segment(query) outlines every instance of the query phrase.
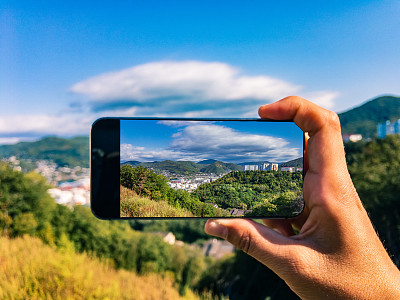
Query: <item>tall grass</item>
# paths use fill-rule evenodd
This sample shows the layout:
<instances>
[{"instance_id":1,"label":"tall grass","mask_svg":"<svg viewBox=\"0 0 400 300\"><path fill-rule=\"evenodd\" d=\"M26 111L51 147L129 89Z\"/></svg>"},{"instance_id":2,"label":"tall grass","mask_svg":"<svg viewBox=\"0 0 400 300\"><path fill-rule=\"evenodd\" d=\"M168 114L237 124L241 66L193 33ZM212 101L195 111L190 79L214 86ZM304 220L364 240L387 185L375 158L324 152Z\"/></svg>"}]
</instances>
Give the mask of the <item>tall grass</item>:
<instances>
[{"instance_id":1,"label":"tall grass","mask_svg":"<svg viewBox=\"0 0 400 300\"><path fill-rule=\"evenodd\" d=\"M176 208L170 205L165 201L155 201L148 198L138 196L135 192L122 186L121 185L120 200L120 216L123 217L193 217L194 215L190 212L184 209L180 208Z\"/></svg>"},{"instance_id":2,"label":"tall grass","mask_svg":"<svg viewBox=\"0 0 400 300\"><path fill-rule=\"evenodd\" d=\"M0 237L0 299L195 299L199 298L190 291L187 291L186 296L182 298L173 284L173 279L167 276L152 274L142 276L123 270L116 270L109 264L90 257L85 254L77 254L72 251L59 251L46 245L40 239L27 236L21 238L11 239L4 237Z\"/></svg>"}]
</instances>

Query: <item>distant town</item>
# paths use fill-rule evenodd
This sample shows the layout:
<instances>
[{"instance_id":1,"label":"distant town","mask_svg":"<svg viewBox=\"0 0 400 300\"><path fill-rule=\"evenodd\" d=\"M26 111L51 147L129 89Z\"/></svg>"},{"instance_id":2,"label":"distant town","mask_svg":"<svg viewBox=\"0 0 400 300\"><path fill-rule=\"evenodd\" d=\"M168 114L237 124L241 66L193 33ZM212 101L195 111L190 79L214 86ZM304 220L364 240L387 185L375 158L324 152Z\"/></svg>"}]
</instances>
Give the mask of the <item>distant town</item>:
<instances>
[{"instance_id":1,"label":"distant town","mask_svg":"<svg viewBox=\"0 0 400 300\"><path fill-rule=\"evenodd\" d=\"M80 205L90 206L90 169L78 166L74 167L60 167L57 164L47 160L32 160L28 159L23 162L33 165L33 170L42 175L53 187L48 190L49 194L54 198L57 203L69 206ZM191 192L196 190L201 184L213 182L233 171L228 169L225 173L220 174L210 173L201 173L190 175L178 175L167 170L164 170L160 173L167 178L169 187L178 190L185 190ZM244 171L276 171L278 170L291 172L302 171L302 168L294 167L283 167L279 168L279 165L274 163L260 163L254 164L244 165ZM15 156L12 156L1 160L11 164L15 170L22 171L22 161Z\"/></svg>"},{"instance_id":2,"label":"distant town","mask_svg":"<svg viewBox=\"0 0 400 300\"><path fill-rule=\"evenodd\" d=\"M47 160L28 160L22 161L13 156L1 160L8 163L15 169L13 170L22 171L22 164L27 163L33 165L33 170L42 175L53 187L48 190L49 194L54 198L57 203L69 206L78 205L84 205L89 206L90 202L90 169L77 166L72 168L68 167L59 167L57 164Z\"/></svg>"},{"instance_id":3,"label":"distant town","mask_svg":"<svg viewBox=\"0 0 400 300\"><path fill-rule=\"evenodd\" d=\"M191 175L182 175L178 176L174 173L172 173L167 170L162 170L161 173L163 176L167 178L168 182L167 181L168 186L176 190L185 190L191 192L197 189L200 185L213 182L231 172L236 172L228 169L225 173L220 174L210 173L207 174L203 173L199 173ZM279 165L274 163L262 163L258 164L254 164L244 165L244 171L277 171L280 169L281 171L294 172L298 171L302 172L304 168L294 167L283 167L279 168ZM149 169L155 171L150 166Z\"/></svg>"}]
</instances>

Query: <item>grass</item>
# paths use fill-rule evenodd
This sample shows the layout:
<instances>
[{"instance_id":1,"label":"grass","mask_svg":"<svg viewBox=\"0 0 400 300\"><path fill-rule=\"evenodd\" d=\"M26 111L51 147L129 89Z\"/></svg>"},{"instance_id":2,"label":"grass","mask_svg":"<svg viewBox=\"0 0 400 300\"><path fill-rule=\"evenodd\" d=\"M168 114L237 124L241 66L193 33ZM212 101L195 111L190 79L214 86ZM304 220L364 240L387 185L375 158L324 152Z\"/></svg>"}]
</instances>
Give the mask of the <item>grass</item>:
<instances>
[{"instance_id":1,"label":"grass","mask_svg":"<svg viewBox=\"0 0 400 300\"><path fill-rule=\"evenodd\" d=\"M183 209L174 207L170 205L165 201L155 201L148 198L138 196L135 192L126 188L121 185L120 200L120 216L123 217L195 217L190 211Z\"/></svg>"},{"instance_id":2,"label":"grass","mask_svg":"<svg viewBox=\"0 0 400 300\"><path fill-rule=\"evenodd\" d=\"M45 244L37 238L26 236L21 238L11 239L4 237L0 237L0 299L198 299L196 295L189 290L183 298L179 295L177 290L173 285L173 279L168 277L155 274L140 276L135 273L124 270L115 270L111 265L83 254L77 254L72 251L59 251ZM203 298L212 298L208 296Z\"/></svg>"}]
</instances>

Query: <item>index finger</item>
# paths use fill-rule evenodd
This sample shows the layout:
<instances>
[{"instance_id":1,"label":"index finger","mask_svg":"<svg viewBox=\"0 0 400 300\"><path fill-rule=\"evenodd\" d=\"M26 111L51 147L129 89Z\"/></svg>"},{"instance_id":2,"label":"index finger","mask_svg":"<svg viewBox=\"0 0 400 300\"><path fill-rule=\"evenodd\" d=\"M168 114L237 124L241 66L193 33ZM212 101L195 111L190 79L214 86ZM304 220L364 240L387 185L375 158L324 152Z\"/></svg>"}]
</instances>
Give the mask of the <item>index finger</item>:
<instances>
[{"instance_id":1,"label":"index finger","mask_svg":"<svg viewBox=\"0 0 400 300\"><path fill-rule=\"evenodd\" d=\"M285 120L292 119L304 132L308 132L310 138L308 141L308 171L315 173L328 172L337 170L339 168L346 168L346 165L339 118L336 113L322 108L315 104L300 97L294 96L290 96L268 105L264 105L259 108L259 114L261 118L265 118L277 120Z\"/></svg>"},{"instance_id":2,"label":"index finger","mask_svg":"<svg viewBox=\"0 0 400 300\"><path fill-rule=\"evenodd\" d=\"M298 96L290 96L271 104L264 105L260 107L258 112L261 118L277 120L293 120L304 132L308 132L311 137L317 132L328 125L330 130L336 130L340 133L340 123L337 114L323 108Z\"/></svg>"}]
</instances>

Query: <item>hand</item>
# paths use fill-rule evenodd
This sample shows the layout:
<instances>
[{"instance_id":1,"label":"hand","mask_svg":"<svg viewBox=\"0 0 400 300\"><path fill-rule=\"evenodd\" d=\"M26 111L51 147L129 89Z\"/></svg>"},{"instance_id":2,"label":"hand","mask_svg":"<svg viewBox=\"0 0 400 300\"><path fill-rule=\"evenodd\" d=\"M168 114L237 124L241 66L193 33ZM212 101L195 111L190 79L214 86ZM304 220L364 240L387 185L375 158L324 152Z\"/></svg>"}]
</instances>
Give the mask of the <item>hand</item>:
<instances>
[{"instance_id":1,"label":"hand","mask_svg":"<svg viewBox=\"0 0 400 300\"><path fill-rule=\"evenodd\" d=\"M375 299L391 298L400 299L400 272L392 262L379 239L357 194L347 169L339 119L336 114L299 97L291 96L274 103L260 107L259 112L260 117L278 120L292 119L305 132L309 133L308 148L308 170L304 178L303 191L305 202L305 209L299 217L293 219L267 220L263 221L266 226L246 219L230 219L208 220L204 230L209 234L224 238L238 248L252 256L271 269L285 281L293 291L303 298L313 298L317 299L334 298ZM297 229L299 233L295 235L293 228Z\"/></svg>"}]
</instances>

